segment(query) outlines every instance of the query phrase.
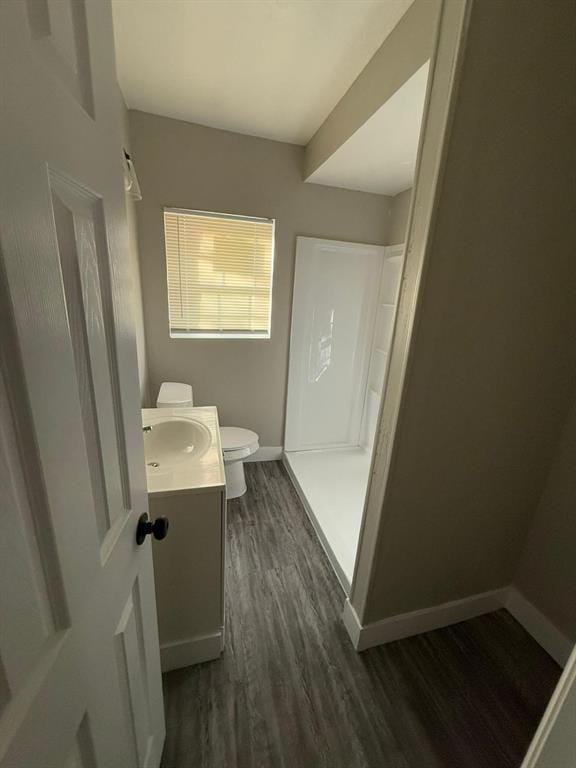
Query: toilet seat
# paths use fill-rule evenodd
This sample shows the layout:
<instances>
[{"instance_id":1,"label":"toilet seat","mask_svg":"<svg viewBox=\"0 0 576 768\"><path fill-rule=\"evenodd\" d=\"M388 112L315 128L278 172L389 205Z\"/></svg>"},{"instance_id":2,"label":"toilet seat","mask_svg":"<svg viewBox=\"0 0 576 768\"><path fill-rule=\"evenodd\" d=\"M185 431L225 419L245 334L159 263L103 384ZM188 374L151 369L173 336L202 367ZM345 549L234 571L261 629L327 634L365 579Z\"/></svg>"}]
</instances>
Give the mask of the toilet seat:
<instances>
[{"instance_id":1,"label":"toilet seat","mask_svg":"<svg viewBox=\"0 0 576 768\"><path fill-rule=\"evenodd\" d=\"M247 457L256 451L259 446L259 438L257 434L251 430L243 428L233 427L221 427L220 430L221 443L225 461L237 461Z\"/></svg>"}]
</instances>

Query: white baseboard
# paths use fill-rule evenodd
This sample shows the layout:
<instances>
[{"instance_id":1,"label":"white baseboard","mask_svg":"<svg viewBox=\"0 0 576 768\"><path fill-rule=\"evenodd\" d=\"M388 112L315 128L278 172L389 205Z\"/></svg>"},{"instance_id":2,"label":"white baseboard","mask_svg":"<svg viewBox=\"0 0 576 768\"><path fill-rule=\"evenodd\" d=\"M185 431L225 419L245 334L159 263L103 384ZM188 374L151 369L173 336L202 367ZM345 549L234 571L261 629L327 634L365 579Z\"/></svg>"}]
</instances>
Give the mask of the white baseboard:
<instances>
[{"instance_id":1,"label":"white baseboard","mask_svg":"<svg viewBox=\"0 0 576 768\"><path fill-rule=\"evenodd\" d=\"M473 595L462 599L394 616L363 626L360 622L350 600L346 601L343 614L343 620L355 649L361 651L368 648L437 629L497 610L502 607L507 589L498 589L492 591Z\"/></svg>"},{"instance_id":2,"label":"white baseboard","mask_svg":"<svg viewBox=\"0 0 576 768\"><path fill-rule=\"evenodd\" d=\"M345 603L342 619L355 649L360 651L379 645L437 629L503 608L507 610L559 665L564 667L574 647L574 642L565 635L512 585L508 587L470 596L466 598L395 616L366 625L362 625L349 599Z\"/></svg>"},{"instance_id":3,"label":"white baseboard","mask_svg":"<svg viewBox=\"0 0 576 768\"><path fill-rule=\"evenodd\" d=\"M161 668L162 672L193 665L218 658L223 650L223 631L211 634L165 644L160 646Z\"/></svg>"},{"instance_id":4,"label":"white baseboard","mask_svg":"<svg viewBox=\"0 0 576 768\"><path fill-rule=\"evenodd\" d=\"M564 668L575 644L566 636L537 608L515 587L511 586L507 592L504 606L509 612L547 652L559 664Z\"/></svg>"},{"instance_id":5,"label":"white baseboard","mask_svg":"<svg viewBox=\"0 0 576 768\"><path fill-rule=\"evenodd\" d=\"M256 452L244 460L246 462L276 461L281 459L283 454L283 446L272 446L274 447L261 446Z\"/></svg>"}]
</instances>

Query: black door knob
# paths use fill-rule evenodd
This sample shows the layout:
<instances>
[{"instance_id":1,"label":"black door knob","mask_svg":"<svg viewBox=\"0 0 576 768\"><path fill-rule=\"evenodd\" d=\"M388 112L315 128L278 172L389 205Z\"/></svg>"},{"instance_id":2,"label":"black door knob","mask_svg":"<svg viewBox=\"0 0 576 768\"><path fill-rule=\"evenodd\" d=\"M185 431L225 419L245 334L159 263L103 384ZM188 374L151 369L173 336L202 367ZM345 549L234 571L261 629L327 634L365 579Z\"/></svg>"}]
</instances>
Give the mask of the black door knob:
<instances>
[{"instance_id":1,"label":"black door knob","mask_svg":"<svg viewBox=\"0 0 576 768\"><path fill-rule=\"evenodd\" d=\"M158 517L153 523L149 519L147 513L143 513L139 518L136 533L136 541L138 545L143 544L147 535L152 535L155 539L160 540L164 539L167 535L169 527L169 520L164 516Z\"/></svg>"}]
</instances>

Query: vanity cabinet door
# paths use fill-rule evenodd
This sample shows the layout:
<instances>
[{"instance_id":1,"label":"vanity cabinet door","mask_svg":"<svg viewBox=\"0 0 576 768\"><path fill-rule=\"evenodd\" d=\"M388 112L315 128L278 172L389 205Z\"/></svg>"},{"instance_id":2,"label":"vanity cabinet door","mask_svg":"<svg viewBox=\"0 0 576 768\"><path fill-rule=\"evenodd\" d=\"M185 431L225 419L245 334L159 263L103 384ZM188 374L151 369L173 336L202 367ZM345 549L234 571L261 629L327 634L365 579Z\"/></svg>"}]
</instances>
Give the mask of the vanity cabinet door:
<instances>
[{"instance_id":1,"label":"vanity cabinet door","mask_svg":"<svg viewBox=\"0 0 576 768\"><path fill-rule=\"evenodd\" d=\"M163 671L209 660L219 656L223 648L224 626L223 570L224 556L224 494L219 490L208 492L195 492L164 496L150 495L150 511L154 518L163 515L170 519L170 534L164 542L154 542L153 549L162 667Z\"/></svg>"}]
</instances>

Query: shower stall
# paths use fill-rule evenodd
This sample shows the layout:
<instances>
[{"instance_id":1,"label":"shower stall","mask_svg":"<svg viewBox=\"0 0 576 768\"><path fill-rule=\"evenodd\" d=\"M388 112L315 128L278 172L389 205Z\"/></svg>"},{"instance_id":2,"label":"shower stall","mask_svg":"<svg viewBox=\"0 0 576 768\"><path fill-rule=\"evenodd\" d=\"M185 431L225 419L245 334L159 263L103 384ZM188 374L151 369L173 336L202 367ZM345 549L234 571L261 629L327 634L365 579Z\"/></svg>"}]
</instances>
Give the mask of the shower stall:
<instances>
[{"instance_id":1,"label":"shower stall","mask_svg":"<svg viewBox=\"0 0 576 768\"><path fill-rule=\"evenodd\" d=\"M348 592L352 578L371 463L376 427L389 355L405 246L381 246L299 237L297 241L290 350L284 461L311 520L344 589Z\"/></svg>"}]
</instances>

